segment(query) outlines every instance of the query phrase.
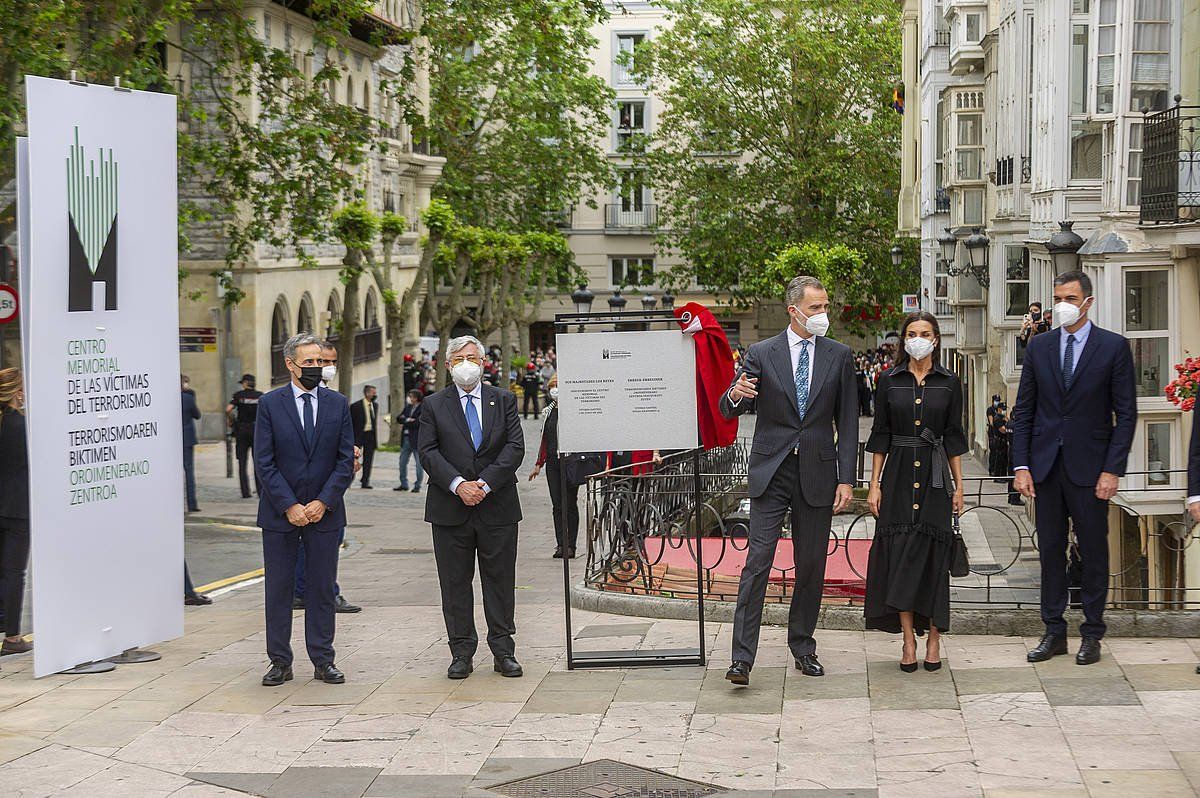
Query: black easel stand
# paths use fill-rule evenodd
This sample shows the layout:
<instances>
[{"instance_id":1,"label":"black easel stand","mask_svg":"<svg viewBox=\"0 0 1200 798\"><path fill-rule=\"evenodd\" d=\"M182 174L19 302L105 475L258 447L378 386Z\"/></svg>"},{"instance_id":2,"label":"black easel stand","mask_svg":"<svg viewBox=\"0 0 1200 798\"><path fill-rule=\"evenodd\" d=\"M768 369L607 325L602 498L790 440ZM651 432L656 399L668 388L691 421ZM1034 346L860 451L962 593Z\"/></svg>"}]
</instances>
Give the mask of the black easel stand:
<instances>
[{"instance_id":1,"label":"black easel stand","mask_svg":"<svg viewBox=\"0 0 1200 798\"><path fill-rule=\"evenodd\" d=\"M701 516L703 509L700 436L693 452L693 508L695 523L696 590L697 596L697 644L696 648L589 651L575 651L573 646L570 559L563 556L563 572L567 665L568 669L589 668L690 666L705 666L704 587ZM573 325L581 332L587 327L616 324L617 329L649 329L654 324L678 325L672 310L638 311L556 314L555 321L556 334L568 333ZM560 468L561 493L565 498L567 489L566 468ZM566 501L560 507L562 529L568 529ZM585 454L580 452L569 453L559 452L560 458L565 454Z\"/></svg>"}]
</instances>

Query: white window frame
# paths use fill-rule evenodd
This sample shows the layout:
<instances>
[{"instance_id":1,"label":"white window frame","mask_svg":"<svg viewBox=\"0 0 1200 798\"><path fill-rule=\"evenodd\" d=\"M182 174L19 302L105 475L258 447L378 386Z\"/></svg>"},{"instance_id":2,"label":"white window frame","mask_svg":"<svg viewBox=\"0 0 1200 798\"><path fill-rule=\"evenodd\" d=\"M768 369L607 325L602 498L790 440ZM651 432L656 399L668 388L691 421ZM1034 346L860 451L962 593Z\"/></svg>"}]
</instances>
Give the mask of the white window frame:
<instances>
[{"instance_id":1,"label":"white window frame","mask_svg":"<svg viewBox=\"0 0 1200 798\"><path fill-rule=\"evenodd\" d=\"M649 97L622 97L615 101L613 117L612 145L614 153L621 153L635 151L623 147L621 141L622 130L621 125L621 111L623 105L640 103L642 107L642 127L639 129L631 126L629 130L630 140L633 141L633 137L640 134L645 140L650 134L650 115L651 107Z\"/></svg>"},{"instance_id":2,"label":"white window frame","mask_svg":"<svg viewBox=\"0 0 1200 798\"><path fill-rule=\"evenodd\" d=\"M625 51L621 49L621 40L641 36L641 46L645 46L650 41L650 30L640 29L642 30L625 30L615 31L612 35L612 86L618 88L639 87L644 84L628 73L630 68L620 64L618 60ZM634 44L635 48L640 45Z\"/></svg>"},{"instance_id":3,"label":"white window frame","mask_svg":"<svg viewBox=\"0 0 1200 798\"><path fill-rule=\"evenodd\" d=\"M1164 388L1172 378L1170 371L1171 364L1177 362L1176 339L1171 330L1179 330L1178 313L1178 301L1176 287L1176 273L1173 263L1160 263L1141 266L1126 266L1121 271L1121 294L1120 313L1122 334L1131 341L1142 339L1165 339L1167 343L1166 370L1160 377L1160 388ZM1139 272L1154 272L1161 271L1166 273L1168 302L1167 327L1151 330L1128 330L1128 304L1129 292L1128 275ZM1138 396L1139 409L1145 404L1151 407L1170 408L1169 401L1160 393L1155 395Z\"/></svg>"},{"instance_id":4,"label":"white window frame","mask_svg":"<svg viewBox=\"0 0 1200 798\"><path fill-rule=\"evenodd\" d=\"M1004 318L1020 320L1028 310L1028 305L1034 301L1039 301L1034 298L1032 279L1032 258L1026 245L1014 243L1004 245L1003 249L1004 255L1004 288L1001 298ZM1024 251L1023 259L1026 272L1025 280L1010 280L1008 275L1009 251L1019 249ZM1020 313L1012 314L1008 312L1011 306L1010 295L1010 286L1023 284L1026 286L1026 301Z\"/></svg>"},{"instance_id":5,"label":"white window frame","mask_svg":"<svg viewBox=\"0 0 1200 798\"><path fill-rule=\"evenodd\" d=\"M655 258L651 256L639 255L623 255L621 256L610 256L608 262L609 266L608 273L611 288L637 288L642 289L655 287L655 280L645 283L628 281L630 261L635 261L639 276L643 275L642 270L648 268L652 277L657 277ZM621 264L621 269L624 280L620 281L616 280L615 268L618 262Z\"/></svg>"}]
</instances>

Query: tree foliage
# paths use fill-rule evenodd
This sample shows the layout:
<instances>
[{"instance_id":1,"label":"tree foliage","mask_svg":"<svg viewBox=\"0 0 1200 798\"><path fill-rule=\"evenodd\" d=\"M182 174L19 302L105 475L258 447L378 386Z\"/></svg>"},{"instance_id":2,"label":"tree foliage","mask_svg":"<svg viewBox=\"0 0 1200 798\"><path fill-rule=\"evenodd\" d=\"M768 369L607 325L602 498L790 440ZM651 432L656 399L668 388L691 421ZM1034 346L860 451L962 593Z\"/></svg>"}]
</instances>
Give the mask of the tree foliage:
<instances>
[{"instance_id":1,"label":"tree foliage","mask_svg":"<svg viewBox=\"0 0 1200 798\"><path fill-rule=\"evenodd\" d=\"M314 44L298 61L278 46L283 31L276 32L275 46L264 41L260 18L252 19L241 0L65 0L53 3L0 0L0 185L8 185L13 177L13 135L24 132L24 74L69 78L74 70L79 80L110 85L119 76L124 87L176 93L184 81L177 65L185 60L189 66L188 90L180 96L179 170L181 182L197 185L204 199L180 204L183 232L196 223L216 224L224 240L224 259L230 268L246 262L259 241L310 262L311 243L334 240L333 213L339 204L359 194L357 172L365 162L377 133L358 109L332 101L327 87L344 75L342 54L353 24L363 21L373 5L366 0L285 0L277 4L310 16L315 27ZM227 283L225 301L238 302L242 292ZM302 57L311 58L315 73L306 77ZM11 207L3 216L11 221Z\"/></svg>"},{"instance_id":2,"label":"tree foliage","mask_svg":"<svg viewBox=\"0 0 1200 798\"><path fill-rule=\"evenodd\" d=\"M894 229L893 187L898 185L899 118L886 106L900 67L899 5L888 0L796 0L762 3L755 0L657 0L668 13L668 26L634 61L634 69L646 76L664 104L643 161L655 190L664 245L678 252L687 265L673 277L679 286L694 281L742 306L778 293L780 283L760 279L796 258L786 248L806 242L853 247L858 253L851 280L838 285L845 300L852 303L891 299L917 282L916 269L895 270L887 255Z\"/></svg>"},{"instance_id":3,"label":"tree foliage","mask_svg":"<svg viewBox=\"0 0 1200 798\"><path fill-rule=\"evenodd\" d=\"M564 209L611 184L611 169L596 142L607 132L614 94L603 79L590 73L591 53L596 43L590 28L606 15L603 2L593 0L425 0L422 36L413 57L425 59L429 67L431 98L427 113L412 113L416 134L447 160L434 193L447 200L463 223L516 231L547 229Z\"/></svg>"}]
</instances>

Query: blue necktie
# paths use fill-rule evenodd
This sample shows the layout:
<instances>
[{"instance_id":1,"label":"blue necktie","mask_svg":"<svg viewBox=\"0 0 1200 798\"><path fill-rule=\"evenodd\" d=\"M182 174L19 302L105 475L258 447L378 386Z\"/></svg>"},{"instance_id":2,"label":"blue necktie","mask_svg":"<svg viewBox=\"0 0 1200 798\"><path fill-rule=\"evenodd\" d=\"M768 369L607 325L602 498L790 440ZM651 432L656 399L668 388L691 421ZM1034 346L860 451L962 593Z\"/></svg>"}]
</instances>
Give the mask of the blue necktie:
<instances>
[{"instance_id":1,"label":"blue necktie","mask_svg":"<svg viewBox=\"0 0 1200 798\"><path fill-rule=\"evenodd\" d=\"M796 372L796 386L797 404L800 418L802 422L806 414L809 391L809 379L810 363L808 345L808 341L802 341Z\"/></svg>"},{"instance_id":2,"label":"blue necktie","mask_svg":"<svg viewBox=\"0 0 1200 798\"><path fill-rule=\"evenodd\" d=\"M310 447L313 443L315 428L315 420L312 402L313 398L311 394L306 393L302 393L301 397L304 403L303 412L303 427L307 443Z\"/></svg>"},{"instance_id":3,"label":"blue necktie","mask_svg":"<svg viewBox=\"0 0 1200 798\"><path fill-rule=\"evenodd\" d=\"M1069 389L1073 378L1074 362L1074 344L1076 340L1074 335L1068 335L1065 350L1062 368L1064 386Z\"/></svg>"},{"instance_id":4,"label":"blue necktie","mask_svg":"<svg viewBox=\"0 0 1200 798\"><path fill-rule=\"evenodd\" d=\"M474 403L475 397L471 394L466 395L467 403L465 413L470 434L474 448L477 452L481 446L483 439L482 429L480 419Z\"/></svg>"}]
</instances>

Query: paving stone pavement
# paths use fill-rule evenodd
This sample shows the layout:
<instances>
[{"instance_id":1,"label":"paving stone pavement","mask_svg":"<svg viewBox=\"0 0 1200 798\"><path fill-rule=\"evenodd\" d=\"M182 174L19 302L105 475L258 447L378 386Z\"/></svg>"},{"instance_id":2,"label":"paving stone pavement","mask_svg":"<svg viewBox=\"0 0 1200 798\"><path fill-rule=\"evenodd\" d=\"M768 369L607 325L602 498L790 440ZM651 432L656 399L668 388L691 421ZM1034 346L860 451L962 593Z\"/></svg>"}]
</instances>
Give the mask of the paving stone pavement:
<instances>
[{"instance_id":1,"label":"paving stone pavement","mask_svg":"<svg viewBox=\"0 0 1200 798\"><path fill-rule=\"evenodd\" d=\"M454 683L443 676L448 660L423 496L394 492L396 455L380 454L373 491L350 490L350 545L344 555L339 579L348 598L366 607L361 614L338 616L337 651L348 684L332 686L312 682L298 660L297 680L274 690L258 685L265 667L261 584L252 584L219 596L213 606L187 609L185 637L154 646L164 659L95 676L32 678L27 654L0 661L0 782L3 796L176 796L186 798L253 795L274 798L454 798L503 795L487 788L580 762L609 759L719 786L738 798L985 796L989 798L1191 796L1200 785L1200 639L1115 639L1106 644L1103 662L1083 669L1066 656L1032 667L1023 658L1033 639L948 635L941 672L904 674L897 669L899 640L880 633L825 631L817 639L829 676L805 679L790 664L783 629L766 628L750 689L733 688L723 680L732 629L721 623L705 628L709 667L565 671L561 566L551 558L553 535L544 480L522 484L524 509L517 595L518 653L525 667L524 679L502 679L480 655L472 678ZM695 624L574 612L578 648L677 647L695 643ZM253 518L253 503L238 500L236 482L224 479L221 448L202 446L197 455L204 515L242 524ZM525 423L528 449L535 449L537 424Z\"/></svg>"}]
</instances>

